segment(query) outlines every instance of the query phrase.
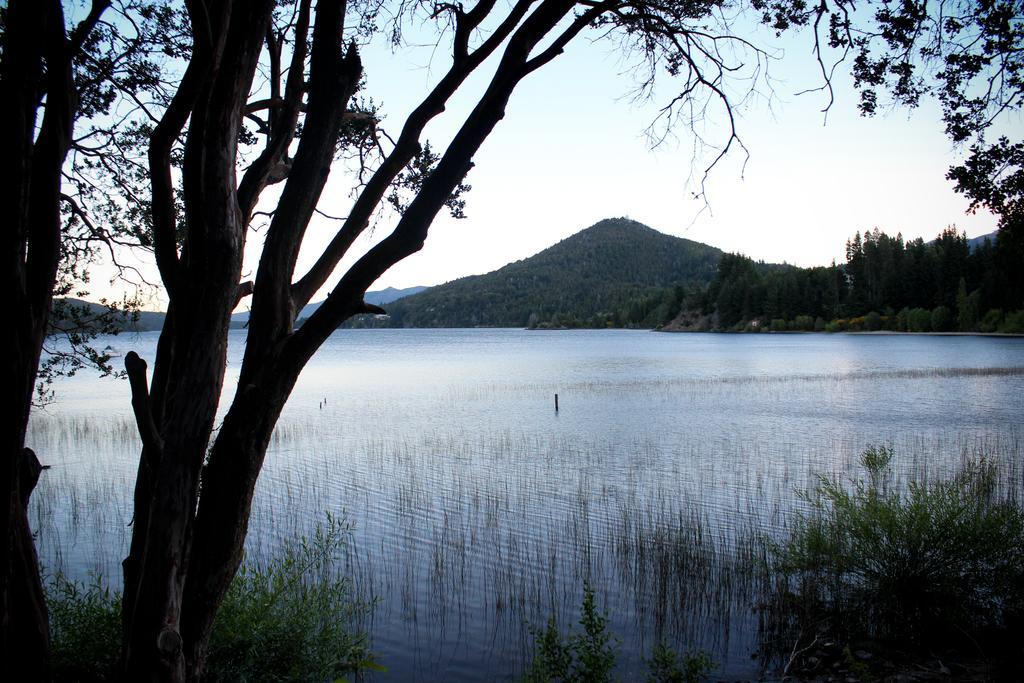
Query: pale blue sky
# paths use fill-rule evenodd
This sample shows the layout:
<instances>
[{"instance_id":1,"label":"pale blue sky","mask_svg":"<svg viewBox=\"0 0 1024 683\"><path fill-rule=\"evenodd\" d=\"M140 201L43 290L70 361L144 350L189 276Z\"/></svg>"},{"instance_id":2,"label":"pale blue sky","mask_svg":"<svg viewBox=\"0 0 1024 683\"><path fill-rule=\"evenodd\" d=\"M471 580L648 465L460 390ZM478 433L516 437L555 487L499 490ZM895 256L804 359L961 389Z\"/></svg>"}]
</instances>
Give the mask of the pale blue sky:
<instances>
[{"instance_id":1,"label":"pale blue sky","mask_svg":"<svg viewBox=\"0 0 1024 683\"><path fill-rule=\"evenodd\" d=\"M930 239L951 223L973 236L993 231L997 222L990 214L966 215L967 203L943 176L957 155L945 137L937 108L931 102L912 112L900 109L868 120L856 114L857 96L842 68L837 73L837 99L824 126L823 93L794 94L820 83L807 35L789 36L778 45L770 32L757 30L755 39L771 50L771 89L759 85L760 95L737 110L739 131L750 153L749 160L738 147L712 171L706 186L708 204L694 197L703 168L715 152L706 149L694 159L694 137L686 126L676 128L672 137L653 150L644 131L674 92L674 80L664 77L649 102L630 98L637 81L619 43L580 36L561 56L523 81L511 99L506 116L476 156L464 221L441 215L432 228L425 248L385 274L373 288L439 284L465 275L484 273L529 256L607 217L628 216L660 231L768 261L810 266L843 259L845 241L855 233L877 227L891 234ZM376 44L362 49L368 95L381 106L384 128L395 137L405 117L448 67L446 50L427 45L404 47L395 52ZM435 149L442 150L484 86L490 69L482 68L426 132ZM351 202L351 177L336 167L320 207L328 213L344 216ZM298 265L301 272L330 238L332 224L319 218L312 225ZM357 243L353 259L394 226L394 216L384 215L375 230ZM703 133L720 141L725 112L712 112ZM259 233L251 235L245 274L251 276L258 259ZM94 294L111 296L98 276L93 281ZM1005 125L1020 129L1020 117ZM159 293L150 305L161 307Z\"/></svg>"},{"instance_id":2,"label":"pale blue sky","mask_svg":"<svg viewBox=\"0 0 1024 683\"><path fill-rule=\"evenodd\" d=\"M774 92L743 108L738 127L751 156L748 161L740 148L713 170L707 185L708 206L692 197L706 156L694 165L691 131L679 127L674 138L653 150L643 132L672 90L671 79L664 79L652 101L636 103L628 96L635 83L614 42L577 40L566 53L524 81L514 95L503 120L482 149L467 180L474 188L467 198L467 219L458 221L442 216L435 222L425 248L383 276L374 288L437 284L466 275L486 272L533 254L605 217L628 216L661 231L769 261L819 266L843 258L844 242L856 232L877 227L889 233L930 239L951 223L973 236L995 230L995 219L988 214L966 215L967 203L943 176L957 155L943 134L938 108L929 103L912 113L901 109L867 120L856 113L856 96L845 73L838 78L837 101L824 124L822 93L794 95L819 80L804 37L787 39L785 58L770 63ZM364 50L369 94L383 106L385 128L396 133L403 117L448 66L443 55L424 48L406 48L395 54L383 49ZM427 133L436 147L445 142L472 101L472 94L453 103ZM344 215L347 187L340 173L323 208ZM328 229L316 228L303 260L327 239ZM377 230L377 238L393 223L384 219Z\"/></svg>"}]
</instances>

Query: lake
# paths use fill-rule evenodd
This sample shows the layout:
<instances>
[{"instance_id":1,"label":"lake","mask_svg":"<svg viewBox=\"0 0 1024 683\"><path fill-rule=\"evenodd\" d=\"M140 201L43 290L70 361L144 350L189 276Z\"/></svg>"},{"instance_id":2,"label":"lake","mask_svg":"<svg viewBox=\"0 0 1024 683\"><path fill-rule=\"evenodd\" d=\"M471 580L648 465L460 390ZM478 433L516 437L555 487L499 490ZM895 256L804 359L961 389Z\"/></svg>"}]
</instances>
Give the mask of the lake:
<instances>
[{"instance_id":1,"label":"lake","mask_svg":"<svg viewBox=\"0 0 1024 683\"><path fill-rule=\"evenodd\" d=\"M357 593L378 600L367 624L379 659L390 671L379 680L512 680L521 673L537 628L553 614L566 629L576 621L587 580L620 643L619 673L628 680L642 676L644 658L661 639L680 650L706 649L717 663L716 678L756 678L761 672L757 578L751 570L764 546L756 539L779 536L802 503L794 492L814 485L817 475L856 476L859 453L874 443L895 447L895 481L949 475L965 459L985 456L995 460L1006 495L1024 495L1024 338L966 336L770 334L669 334L621 330L543 331L474 329L466 330L344 330L336 332L306 368L273 437L256 498L247 553L257 563L324 521L328 512L344 515L355 528L339 567L351 576ZM130 534L131 494L139 449L126 382L82 374L56 383L56 401L33 415L28 441L49 469L33 498L33 521L44 566L81 578L97 572L116 586ZM157 333L103 338L118 355L133 349L152 362ZM231 332L228 402L244 342L244 331Z\"/></svg>"}]
</instances>

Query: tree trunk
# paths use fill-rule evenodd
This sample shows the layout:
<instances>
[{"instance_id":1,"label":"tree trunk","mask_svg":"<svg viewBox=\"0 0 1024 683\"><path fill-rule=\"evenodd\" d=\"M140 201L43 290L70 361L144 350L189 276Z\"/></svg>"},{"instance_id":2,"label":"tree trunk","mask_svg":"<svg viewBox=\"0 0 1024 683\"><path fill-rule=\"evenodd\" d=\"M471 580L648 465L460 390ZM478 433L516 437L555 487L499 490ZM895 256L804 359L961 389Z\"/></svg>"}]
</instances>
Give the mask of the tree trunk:
<instances>
[{"instance_id":1,"label":"tree trunk","mask_svg":"<svg viewBox=\"0 0 1024 683\"><path fill-rule=\"evenodd\" d=\"M301 241L324 187L348 103L362 72L355 46L344 49L345 2L322 0L317 5L310 55L307 107L299 142L266 236L255 281L246 348L236 393L211 449L206 451L224 375L229 316L235 305L246 224L268 170L289 145L275 139L249 169L240 184L234 181L237 133L270 6L231 3L226 19L209 21L213 45L199 46L212 62L197 72L192 61L185 80L198 91L191 101L182 175L187 238L179 260L174 247L174 218L154 209L157 259L170 295L170 308L154 368L152 396L145 387L145 366L136 358L125 359L132 378L133 402L144 444L136 491L136 518L131 553L125 562L124 667L131 680L200 680L214 619L241 561L255 486L274 427L305 363L342 321L366 308L361 297L385 270L422 247L429 225L467 173L474 155L502 116L510 94L524 76L560 52L562 43L588 24L592 17L580 16L547 48L531 59L531 51L576 6L572 0L546 0L519 25L531 3L523 3L486 47L487 54L512 35L489 87L392 232L351 267L319 310L297 330L293 330L297 310L322 283L366 221L359 219L329 249L308 278L292 284ZM459 52L452 76L417 112L408 135L412 141L477 62L474 55ZM186 117L175 111L178 96L154 135L149 161L167 164L165 133L183 125ZM418 146L403 142L401 164L387 164L370 203L375 206ZM167 197L169 174L153 172L154 196ZM465 36L487 13L463 16L459 31ZM286 96L281 105L297 111L298 103ZM306 2L297 25L305 27Z\"/></svg>"},{"instance_id":2,"label":"tree trunk","mask_svg":"<svg viewBox=\"0 0 1024 683\"><path fill-rule=\"evenodd\" d=\"M42 470L34 453L24 445L38 365L48 323L60 252L60 211L61 171L71 143L73 118L77 103L71 65L73 56L66 36L62 6L58 0L11 1L7 8L0 92L4 105L0 110L0 160L7 172L5 182L0 184L0 213L4 217L0 258L3 262L3 289L11 299L15 328L3 337L3 391L8 398L0 427L0 660L2 669L16 680L46 680L49 676L49 646L48 619L36 552L28 518L28 500ZM87 34L93 24L83 23L82 30ZM89 18L95 23L99 12Z\"/></svg>"},{"instance_id":3,"label":"tree trunk","mask_svg":"<svg viewBox=\"0 0 1024 683\"><path fill-rule=\"evenodd\" d=\"M185 642L189 681L198 681L201 676L215 616L241 563L256 481L264 459L271 434L296 378L279 377L270 387L249 385L240 391L227 415L210 452L209 463L203 473L203 492L197 512L189 575L185 590L182 625Z\"/></svg>"},{"instance_id":4,"label":"tree trunk","mask_svg":"<svg viewBox=\"0 0 1024 683\"><path fill-rule=\"evenodd\" d=\"M49 623L37 556L28 517L29 499L42 469L33 451L23 447L25 431L35 373L28 377L10 378L7 387L28 386L27 395L23 404L16 404L4 412L4 466L3 489L6 493L0 513L3 518L4 540L2 557L3 569L0 573L0 597L3 601L3 624L0 648L0 669L8 680L45 680L49 678ZM10 364L12 369L37 367L30 359Z\"/></svg>"},{"instance_id":5,"label":"tree trunk","mask_svg":"<svg viewBox=\"0 0 1024 683\"><path fill-rule=\"evenodd\" d=\"M137 508L130 554L125 560L123 669L128 680L184 681L187 664L181 631L182 596L187 575L200 476L214 422L226 367L227 339L231 313L236 305L247 219L238 204L236 172L239 127L273 4L272 0L214 3L192 15L196 39L188 91L183 86L165 117L172 140L189 119L182 169L186 239L179 258L176 253L173 215L161 215L154 201L155 232L169 224L170 234L156 233L161 270L169 291L171 315L161 334L150 395L145 391L145 365L131 359L133 402L144 442L136 491ZM154 131L154 147L164 130ZM173 202L161 208L173 212ZM150 159L161 159L160 149Z\"/></svg>"}]
</instances>

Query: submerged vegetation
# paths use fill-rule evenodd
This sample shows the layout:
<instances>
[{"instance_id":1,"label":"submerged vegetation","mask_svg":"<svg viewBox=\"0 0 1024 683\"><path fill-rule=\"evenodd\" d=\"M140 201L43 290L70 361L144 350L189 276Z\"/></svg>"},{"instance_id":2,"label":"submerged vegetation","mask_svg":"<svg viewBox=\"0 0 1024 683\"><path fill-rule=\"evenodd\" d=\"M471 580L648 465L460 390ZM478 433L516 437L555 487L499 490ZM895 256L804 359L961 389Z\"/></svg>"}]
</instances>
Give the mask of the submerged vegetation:
<instances>
[{"instance_id":1,"label":"submerged vegetation","mask_svg":"<svg viewBox=\"0 0 1024 683\"><path fill-rule=\"evenodd\" d=\"M431 456L375 454L382 463L395 456L412 469L403 477L399 524L411 535L429 534L431 560L424 576L414 556L381 557L364 569L377 587L399 582L408 619L459 620L474 618L463 612L481 588L492 602L484 612L493 624L544 623L544 605L550 606L545 627L528 631L534 646L523 675L527 681L649 680L695 682L706 678L722 654L710 623L741 636L756 604L760 634L745 647L757 648L759 671L813 676L827 649L844 671L872 672L918 650L939 652L973 643L965 655L982 661L1003 659L1013 649L1008 640L1024 613L1024 519L1019 503L1021 474L1016 450L988 461L969 457L957 471L945 475L927 462L896 468L891 447L869 448L859 459L865 474L846 483L830 474L799 496L787 479L757 486L759 499L714 521L696 505L681 504L662 491L619 505L616 512L599 513L598 492L581 489L565 501L570 513L562 530L555 523L529 535L501 511L522 502L523 491L505 500L449 470L438 473L460 491L461 502L446 503L442 522L419 523L430 508L430 482L419 475L465 455L450 441ZM367 607L340 572L354 571L338 554L349 528L331 519L326 526L268 561L251 563L237 576L215 626L207 672L209 680L291 680L336 677L346 672L377 669L358 624ZM119 598L95 580L83 586L57 576L49 583L58 679L105 680L114 674L120 637ZM657 624L641 659L636 639L618 640L639 622ZM578 589L577 579L586 585L576 630L560 630L577 611L564 607ZM541 444L507 442L498 458L517 459ZM614 619L599 609L591 581L613 599ZM484 546L491 555L480 583L473 560ZM754 519L771 522L772 533L759 532ZM519 482L527 488L546 489L539 479ZM867 664L852 653L867 651L874 658ZM320 496L307 486L295 496ZM400 653L382 650L383 664ZM682 655L665 643L686 644ZM509 660L509 673L521 667Z\"/></svg>"},{"instance_id":2,"label":"submerged vegetation","mask_svg":"<svg viewBox=\"0 0 1024 683\"><path fill-rule=\"evenodd\" d=\"M348 578L339 575L338 553L350 534L350 526L329 515L326 525L318 526L313 536L285 545L283 551L269 562L244 565L231 584L224 606L215 621L203 681L292 681L331 680L364 670L382 670L370 655L367 637L357 626L372 606L353 596ZM121 596L95 575L88 582L77 582L57 573L46 584L50 612L54 679L58 681L112 681L122 679L118 671L121 642Z\"/></svg>"},{"instance_id":3,"label":"submerged vegetation","mask_svg":"<svg viewBox=\"0 0 1024 683\"><path fill-rule=\"evenodd\" d=\"M801 516L812 519L820 474L844 485L859 474L872 485L859 460L865 445L884 437L896 454L880 472L878 492L906 497L914 484L929 487L955 479L962 463L985 461L991 502L1022 501L1021 376L1014 354L993 356L980 368L948 368L894 359L885 367L808 358L802 352L822 345L813 338L716 338L739 347L797 347L803 375L784 362L722 374L678 372L659 361L656 375L631 362L618 373L564 372L511 359L526 369L513 377L489 364L474 378L450 376L451 363L429 364L410 382L405 357L434 358L424 340L452 338L449 333L417 333L411 347L387 347L399 391L380 392L379 379L347 382L318 410L324 395L307 386L276 428L254 507L239 600L221 614L235 624L260 621L262 635L246 637L237 624L211 646L228 660L223 670L211 659L209 673L228 670L244 657L266 656L266 668L289 660L290 639L307 633L318 609L263 609L282 582L265 574L293 538L315 539L315 521L344 504L354 525L352 537L331 559L329 576L344 576L352 603L379 596L373 613L350 629L374 638L365 644L397 678L463 679L528 674L535 641L552 616L561 648L583 645L582 586L589 581L608 641L590 638L591 663L600 664L603 641L614 655L613 679L642 680L660 670L663 680L686 680L689 653L707 652L716 665L712 678L751 680L776 677L794 657L789 674L811 671L808 660L824 648L844 667L865 663L856 653L874 652L873 663L890 657L877 637L826 633L832 593L801 593L800 571L781 573L782 557L771 553L771 541L783 548ZM114 579L127 543L133 459L139 445L128 416L78 414L72 410L41 412L32 423L32 438L46 454L93 452L95 457L54 459L33 499L33 523L46 566L79 581L93 571ZM597 355L607 345L579 347L593 337L616 344L635 335L482 332L466 334L502 357L517 353L509 341L570 345ZM857 349L1016 347L1018 340L853 339ZM660 349L703 340L694 337L639 335ZM344 343L377 343L393 334L341 333ZM89 651L94 628L81 629L64 642ZM336 381L324 368L311 378L314 388ZM555 416L549 404L553 391L561 391L561 412ZM980 641L993 657L995 640L987 630ZM108 629L118 638L119 622L111 609ZM345 372L359 378L359 366L346 365ZM928 647L938 644L938 636L919 639Z\"/></svg>"}]
</instances>

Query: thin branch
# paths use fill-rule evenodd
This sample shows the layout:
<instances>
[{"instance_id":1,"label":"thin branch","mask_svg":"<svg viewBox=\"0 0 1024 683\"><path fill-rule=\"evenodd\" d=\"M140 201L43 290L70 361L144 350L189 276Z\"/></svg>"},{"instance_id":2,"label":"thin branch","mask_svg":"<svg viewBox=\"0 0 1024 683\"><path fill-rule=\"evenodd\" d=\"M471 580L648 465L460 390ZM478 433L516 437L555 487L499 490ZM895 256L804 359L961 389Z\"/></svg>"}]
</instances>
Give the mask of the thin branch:
<instances>
[{"instance_id":1,"label":"thin branch","mask_svg":"<svg viewBox=\"0 0 1024 683\"><path fill-rule=\"evenodd\" d=\"M76 26L69 37L68 44L68 53L72 58L77 55L81 51L85 41L96 25L104 11L111 6L110 0L94 0L91 5L89 13L83 21Z\"/></svg>"},{"instance_id":2,"label":"thin branch","mask_svg":"<svg viewBox=\"0 0 1024 683\"><path fill-rule=\"evenodd\" d=\"M462 60L453 63L450 69L407 119L393 149L374 173L357 199L348 217L309 271L292 286L292 297L297 309L305 305L316 291L325 284L328 278L355 240L366 228L393 181L419 150L419 137L428 123L443 111L448 100L472 72L504 42L524 17L535 0L519 0L497 28L481 45Z\"/></svg>"},{"instance_id":3,"label":"thin branch","mask_svg":"<svg viewBox=\"0 0 1024 683\"><path fill-rule=\"evenodd\" d=\"M152 471L162 452L163 443L154 420L150 404L150 399L147 376L147 364L136 352L131 351L125 355L124 362L130 385L132 397L131 401L138 429L144 446L143 450L144 456L149 456L149 461L143 463L149 465Z\"/></svg>"},{"instance_id":4,"label":"thin branch","mask_svg":"<svg viewBox=\"0 0 1024 683\"><path fill-rule=\"evenodd\" d=\"M238 202L247 221L251 215L262 192L273 180L280 181L284 177L274 173L285 159L289 146L294 139L299 115L303 107L303 97L305 90L303 79L307 51L306 46L309 29L311 0L302 0L296 22L294 44L283 99L273 92L268 105L268 122L264 123L248 110L255 104L247 106L247 117L256 120L267 137L267 145L245 173L238 186ZM277 76L272 76L272 83L277 82Z\"/></svg>"}]
</instances>

